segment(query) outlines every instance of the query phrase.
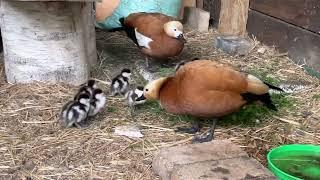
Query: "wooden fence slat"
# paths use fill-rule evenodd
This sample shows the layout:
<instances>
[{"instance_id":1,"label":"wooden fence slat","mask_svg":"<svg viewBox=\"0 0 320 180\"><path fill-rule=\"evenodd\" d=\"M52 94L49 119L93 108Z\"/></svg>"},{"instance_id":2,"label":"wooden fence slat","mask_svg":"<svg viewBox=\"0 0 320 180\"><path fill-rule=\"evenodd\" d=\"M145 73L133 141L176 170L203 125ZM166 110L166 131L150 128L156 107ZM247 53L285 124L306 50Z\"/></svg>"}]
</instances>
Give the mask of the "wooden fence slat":
<instances>
[{"instance_id":1,"label":"wooden fence slat","mask_svg":"<svg viewBox=\"0 0 320 180\"><path fill-rule=\"evenodd\" d=\"M249 35L254 35L261 42L271 46L275 46L280 52L288 52L289 57L299 64L306 63L310 67L319 72L320 72L320 35L290 24L275 18L266 15L259 12L253 10L249 10L247 29Z\"/></svg>"},{"instance_id":2,"label":"wooden fence slat","mask_svg":"<svg viewBox=\"0 0 320 180\"><path fill-rule=\"evenodd\" d=\"M250 8L259 12L269 15L273 17L278 18L289 23L302 27L306 29L314 32L320 34L320 0L250 0Z\"/></svg>"}]
</instances>

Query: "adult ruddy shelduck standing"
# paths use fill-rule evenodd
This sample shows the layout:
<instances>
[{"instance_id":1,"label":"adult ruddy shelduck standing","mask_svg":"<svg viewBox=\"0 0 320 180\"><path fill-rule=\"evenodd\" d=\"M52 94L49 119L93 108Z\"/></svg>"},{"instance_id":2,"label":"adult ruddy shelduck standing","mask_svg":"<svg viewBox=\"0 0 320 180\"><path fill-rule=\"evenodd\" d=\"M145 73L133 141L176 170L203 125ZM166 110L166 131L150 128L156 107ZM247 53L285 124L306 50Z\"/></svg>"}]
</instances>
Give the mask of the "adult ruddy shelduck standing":
<instances>
[{"instance_id":1,"label":"adult ruddy shelduck standing","mask_svg":"<svg viewBox=\"0 0 320 180\"><path fill-rule=\"evenodd\" d=\"M252 75L237 71L227 65L218 63L208 60L196 60L183 64L177 71L174 76L168 77L163 77L153 81L146 85L144 89L144 94L145 98L150 99L159 100L162 107L168 112L173 114L190 115L200 118L213 118L213 124L210 132L207 137L195 137L194 142L204 142L212 140L215 126L217 118L219 118L236 111L246 104L256 101L260 101L270 109L276 110L276 108L272 101L268 92L271 89L283 91L279 88L264 82ZM190 130L194 133L200 130L198 125Z\"/></svg>"},{"instance_id":2,"label":"adult ruddy shelduck standing","mask_svg":"<svg viewBox=\"0 0 320 180\"><path fill-rule=\"evenodd\" d=\"M185 40L183 32L183 27L182 23L176 20L172 17L159 13L149 13L142 12L138 13L131 13L128 17L119 19L126 31L127 35L140 49L143 54L146 55L146 66L149 67L148 57L149 57L161 60L176 56L180 54L184 47Z\"/></svg>"}]
</instances>

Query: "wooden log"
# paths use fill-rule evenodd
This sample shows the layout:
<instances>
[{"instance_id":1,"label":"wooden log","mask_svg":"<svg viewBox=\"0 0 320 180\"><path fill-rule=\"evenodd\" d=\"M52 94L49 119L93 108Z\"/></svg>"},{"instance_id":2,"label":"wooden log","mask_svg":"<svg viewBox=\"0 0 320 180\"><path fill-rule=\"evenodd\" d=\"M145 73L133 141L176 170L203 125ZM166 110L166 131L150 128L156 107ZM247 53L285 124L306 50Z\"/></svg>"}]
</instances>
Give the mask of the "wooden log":
<instances>
[{"instance_id":1,"label":"wooden log","mask_svg":"<svg viewBox=\"0 0 320 180\"><path fill-rule=\"evenodd\" d=\"M249 6L249 0L222 0L221 3L220 17L219 21L218 30L221 35L229 35L243 37L246 33L246 27L248 14Z\"/></svg>"},{"instance_id":2,"label":"wooden log","mask_svg":"<svg viewBox=\"0 0 320 180\"><path fill-rule=\"evenodd\" d=\"M203 9L204 1L202 0L196 0L196 7L202 9Z\"/></svg>"},{"instance_id":3,"label":"wooden log","mask_svg":"<svg viewBox=\"0 0 320 180\"><path fill-rule=\"evenodd\" d=\"M196 7L196 0L182 0L182 5L180 10L180 14L179 18L182 19L183 19L184 15L184 8L187 7Z\"/></svg>"},{"instance_id":4,"label":"wooden log","mask_svg":"<svg viewBox=\"0 0 320 180\"><path fill-rule=\"evenodd\" d=\"M85 38L84 43L86 52L87 60L91 67L96 65L97 61L96 41L95 23L95 15L93 9L93 3L91 2L87 2L89 3L84 3L81 14L82 16L82 22Z\"/></svg>"},{"instance_id":5,"label":"wooden log","mask_svg":"<svg viewBox=\"0 0 320 180\"><path fill-rule=\"evenodd\" d=\"M1 0L1 30L3 39L4 49L5 69L7 81L11 83L29 83L35 81L40 81L50 83L55 83L62 82L70 84L77 85L84 83L89 78L89 68L88 61L94 61L92 57L93 51L93 37L87 34L91 31L87 23L91 19L83 20L85 7L90 8L88 2L25 2L6 0Z\"/></svg>"},{"instance_id":6,"label":"wooden log","mask_svg":"<svg viewBox=\"0 0 320 180\"><path fill-rule=\"evenodd\" d=\"M185 7L184 14L183 22L186 24L190 27L200 32L207 32L208 30L209 25L210 13L199 8L193 7Z\"/></svg>"},{"instance_id":7,"label":"wooden log","mask_svg":"<svg viewBox=\"0 0 320 180\"><path fill-rule=\"evenodd\" d=\"M219 18L220 14L221 0L204 0L204 2L203 9L209 12L210 12L211 22L212 26L217 28L218 26Z\"/></svg>"}]
</instances>

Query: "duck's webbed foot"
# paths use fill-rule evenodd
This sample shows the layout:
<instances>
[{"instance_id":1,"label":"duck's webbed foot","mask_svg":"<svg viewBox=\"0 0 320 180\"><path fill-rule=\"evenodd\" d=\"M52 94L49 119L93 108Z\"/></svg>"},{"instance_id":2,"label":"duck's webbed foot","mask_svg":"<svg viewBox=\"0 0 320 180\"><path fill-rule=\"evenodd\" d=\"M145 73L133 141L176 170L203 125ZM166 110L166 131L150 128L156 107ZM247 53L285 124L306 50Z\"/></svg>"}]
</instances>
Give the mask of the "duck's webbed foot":
<instances>
[{"instance_id":1,"label":"duck's webbed foot","mask_svg":"<svg viewBox=\"0 0 320 180\"><path fill-rule=\"evenodd\" d=\"M214 132L217 121L217 119L213 119L213 123L211 128L209 132L205 135L197 135L193 138L192 142L195 143L200 143L212 141L214 138Z\"/></svg>"},{"instance_id":2,"label":"duck's webbed foot","mask_svg":"<svg viewBox=\"0 0 320 180\"><path fill-rule=\"evenodd\" d=\"M192 123L192 127L190 128L183 127L179 127L174 131L177 132L182 132L190 134L194 134L200 131L201 128L199 122L197 121L193 121Z\"/></svg>"}]
</instances>

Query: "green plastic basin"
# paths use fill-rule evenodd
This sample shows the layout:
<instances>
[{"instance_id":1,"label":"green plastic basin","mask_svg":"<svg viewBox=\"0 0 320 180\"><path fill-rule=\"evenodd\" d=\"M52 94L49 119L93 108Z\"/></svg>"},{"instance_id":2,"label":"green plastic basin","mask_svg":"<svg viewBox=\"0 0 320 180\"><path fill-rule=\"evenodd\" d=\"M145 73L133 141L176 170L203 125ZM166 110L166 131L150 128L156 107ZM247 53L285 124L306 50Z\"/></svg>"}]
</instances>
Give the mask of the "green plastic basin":
<instances>
[{"instance_id":1,"label":"green plastic basin","mask_svg":"<svg viewBox=\"0 0 320 180\"><path fill-rule=\"evenodd\" d=\"M285 145L275 148L268 153L267 157L268 163L268 167L275 175L278 179L283 180L302 180L300 179L320 180L320 146L314 145L293 144L291 145Z\"/></svg>"}]
</instances>

